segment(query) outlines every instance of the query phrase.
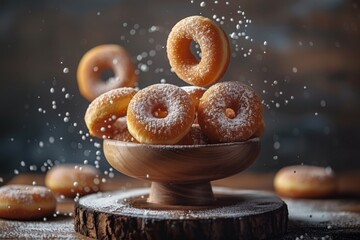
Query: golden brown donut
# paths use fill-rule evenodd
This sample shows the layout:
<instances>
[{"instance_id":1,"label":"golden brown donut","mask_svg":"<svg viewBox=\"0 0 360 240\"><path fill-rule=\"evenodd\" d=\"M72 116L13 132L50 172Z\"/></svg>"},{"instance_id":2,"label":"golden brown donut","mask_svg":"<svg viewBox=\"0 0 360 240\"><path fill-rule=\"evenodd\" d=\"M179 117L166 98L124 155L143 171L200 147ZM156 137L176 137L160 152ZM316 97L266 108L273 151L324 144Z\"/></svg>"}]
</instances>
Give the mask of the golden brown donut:
<instances>
[{"instance_id":1,"label":"golden brown donut","mask_svg":"<svg viewBox=\"0 0 360 240\"><path fill-rule=\"evenodd\" d=\"M179 87L169 84L155 84L141 90L133 97L129 104L127 114L127 123L129 132L135 139L141 143L154 144L174 144L178 142L189 132L195 117L195 108L189 95Z\"/></svg>"},{"instance_id":2,"label":"golden brown donut","mask_svg":"<svg viewBox=\"0 0 360 240\"><path fill-rule=\"evenodd\" d=\"M0 218L10 219L15 220L34 220L50 216L55 212L56 208L56 199L54 195L51 190L45 187L40 186L24 185L7 185L0 188Z\"/></svg>"},{"instance_id":3,"label":"golden brown donut","mask_svg":"<svg viewBox=\"0 0 360 240\"><path fill-rule=\"evenodd\" d=\"M192 100L195 107L196 112L197 112L200 99L207 89L202 87L192 86L182 86L181 88L187 92L190 96Z\"/></svg>"},{"instance_id":4,"label":"golden brown donut","mask_svg":"<svg viewBox=\"0 0 360 240\"><path fill-rule=\"evenodd\" d=\"M276 175L274 179L274 186L277 193L281 195L286 197L297 198L320 198L327 197L331 196L335 194L337 190L337 184L335 175L330 169L321 167L300 165L292 166L285 167L279 170Z\"/></svg>"},{"instance_id":5,"label":"golden brown donut","mask_svg":"<svg viewBox=\"0 0 360 240\"><path fill-rule=\"evenodd\" d=\"M91 101L100 95L110 90L121 87L135 87L137 84L137 76L135 73L135 67L130 56L123 47L113 44L109 44L107 45L100 45L89 50L82 58L78 66L77 75L78 84L80 92L87 100ZM104 70L112 70L114 73L114 79L112 79L105 81L101 79L101 75Z\"/></svg>"},{"instance_id":6,"label":"golden brown donut","mask_svg":"<svg viewBox=\"0 0 360 240\"><path fill-rule=\"evenodd\" d=\"M202 145L207 144L207 139L205 135L203 133L199 125L197 124L193 124L188 134L187 134L176 144L179 145Z\"/></svg>"},{"instance_id":7,"label":"golden brown donut","mask_svg":"<svg viewBox=\"0 0 360 240\"><path fill-rule=\"evenodd\" d=\"M252 137L260 137L264 134L265 130L265 121L263 117L262 118L262 119L259 127L253 135Z\"/></svg>"},{"instance_id":8,"label":"golden brown donut","mask_svg":"<svg viewBox=\"0 0 360 240\"><path fill-rule=\"evenodd\" d=\"M126 115L128 105L131 99L135 94L136 90L132 88L118 88L105 93L101 95L91 102L86 112L85 117L85 121L91 135L101 138L112 138L117 133L117 129L113 125L115 120Z\"/></svg>"},{"instance_id":9,"label":"golden brown donut","mask_svg":"<svg viewBox=\"0 0 360 240\"><path fill-rule=\"evenodd\" d=\"M100 190L101 184L101 175L99 171L94 167L90 165L63 164L62 164L54 167L51 170L47 172L45 179L45 185L49 188L55 193L67 197L74 197L78 194L80 195L84 195L96 192Z\"/></svg>"},{"instance_id":10,"label":"golden brown donut","mask_svg":"<svg viewBox=\"0 0 360 240\"><path fill-rule=\"evenodd\" d=\"M126 117L122 117L122 118L117 119L113 125L114 128L116 128L118 133L115 135L114 135L113 139L115 140L127 142L133 142L137 143L138 141L132 136L128 130L127 125Z\"/></svg>"},{"instance_id":11,"label":"golden brown donut","mask_svg":"<svg viewBox=\"0 0 360 240\"><path fill-rule=\"evenodd\" d=\"M167 44L167 55L171 66L179 78L192 85L201 86L208 86L218 81L224 74L228 66L230 58L230 51L229 42L225 32L212 21L210 19L200 16L192 16L181 20L173 27L168 37ZM192 41L196 42L200 45L201 51L201 58L200 62L191 52L190 47Z\"/></svg>"},{"instance_id":12,"label":"golden brown donut","mask_svg":"<svg viewBox=\"0 0 360 240\"><path fill-rule=\"evenodd\" d=\"M250 87L239 82L221 82L210 87L204 94L200 100L198 112L198 121L201 128L211 143L244 141L248 140L258 129L261 123L262 115L262 108L260 99ZM229 114L229 110L230 108L233 114Z\"/></svg>"}]
</instances>

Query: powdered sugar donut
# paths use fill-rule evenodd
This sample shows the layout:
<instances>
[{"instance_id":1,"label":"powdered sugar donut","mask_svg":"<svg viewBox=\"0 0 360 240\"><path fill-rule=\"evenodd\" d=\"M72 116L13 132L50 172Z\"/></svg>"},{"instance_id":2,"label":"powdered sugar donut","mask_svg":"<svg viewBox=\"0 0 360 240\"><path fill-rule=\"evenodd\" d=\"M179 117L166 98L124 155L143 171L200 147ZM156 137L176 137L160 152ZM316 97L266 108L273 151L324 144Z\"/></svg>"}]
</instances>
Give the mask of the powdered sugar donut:
<instances>
[{"instance_id":1,"label":"powdered sugar donut","mask_svg":"<svg viewBox=\"0 0 360 240\"><path fill-rule=\"evenodd\" d=\"M101 182L100 179L100 172L94 167L90 165L63 164L60 165L54 166L51 170L47 172L45 179L45 185L53 191L53 192L66 197L74 197L78 194L80 195L84 195L100 191Z\"/></svg>"},{"instance_id":2,"label":"powdered sugar donut","mask_svg":"<svg viewBox=\"0 0 360 240\"><path fill-rule=\"evenodd\" d=\"M138 141L132 136L128 130L126 117L122 117L118 119L117 119L113 125L114 128L116 128L118 133L115 135L114 135L113 139L115 140L127 142L133 142L137 143Z\"/></svg>"},{"instance_id":3,"label":"powdered sugar donut","mask_svg":"<svg viewBox=\"0 0 360 240\"><path fill-rule=\"evenodd\" d=\"M85 116L85 121L91 135L101 138L111 138L118 133L116 127L113 127L115 120L126 115L128 105L131 99L135 94L136 90L132 88L118 88L105 93L96 98L94 101L92 101L87 110Z\"/></svg>"},{"instance_id":4,"label":"powdered sugar donut","mask_svg":"<svg viewBox=\"0 0 360 240\"><path fill-rule=\"evenodd\" d=\"M322 167L301 165L295 165L282 168L277 173L274 179L274 187L276 192L283 196L287 197L298 198L318 198L331 196L335 194L337 189L337 184L335 175L331 169Z\"/></svg>"},{"instance_id":5,"label":"powdered sugar donut","mask_svg":"<svg viewBox=\"0 0 360 240\"><path fill-rule=\"evenodd\" d=\"M260 99L250 87L238 82L222 82L214 85L207 90L200 100L198 112L198 122L205 135L209 138L209 141L214 143L221 142L227 142L246 141L255 133L261 124L262 114L262 107ZM233 112L233 114L226 113L229 112Z\"/></svg>"},{"instance_id":6,"label":"powdered sugar donut","mask_svg":"<svg viewBox=\"0 0 360 240\"><path fill-rule=\"evenodd\" d=\"M0 218L3 218L15 220L33 220L38 219L52 215L56 209L56 199L54 195L51 190L45 187L40 186L22 185L7 185L0 188Z\"/></svg>"},{"instance_id":7,"label":"powdered sugar donut","mask_svg":"<svg viewBox=\"0 0 360 240\"><path fill-rule=\"evenodd\" d=\"M168 37L167 44L167 54L171 66L179 78L192 85L201 86L208 86L218 81L224 74L228 66L230 58L230 50L228 38L222 29L209 19L201 16L192 16L181 20L173 27ZM198 43L201 49L201 60L199 61L191 52L190 47L192 40Z\"/></svg>"},{"instance_id":8,"label":"powdered sugar donut","mask_svg":"<svg viewBox=\"0 0 360 240\"><path fill-rule=\"evenodd\" d=\"M108 44L106 45L100 45L89 50L82 58L79 64L77 72L77 77L80 93L87 99L91 101L100 95L110 90L121 87L135 87L137 83L137 76L135 73L135 67L131 60L131 58L127 52L123 47L113 44ZM115 77L105 82L101 78L101 74L103 71L108 69L113 70Z\"/></svg>"},{"instance_id":9,"label":"powdered sugar donut","mask_svg":"<svg viewBox=\"0 0 360 240\"><path fill-rule=\"evenodd\" d=\"M197 111L200 99L207 89L202 87L192 86L182 86L181 88L187 92L190 96L192 100L195 107L196 113Z\"/></svg>"},{"instance_id":10,"label":"powdered sugar donut","mask_svg":"<svg viewBox=\"0 0 360 240\"><path fill-rule=\"evenodd\" d=\"M202 145L207 144L208 141L206 137L203 133L199 125L197 124L193 124L188 134L187 134L176 144L179 145Z\"/></svg>"},{"instance_id":11,"label":"powdered sugar donut","mask_svg":"<svg viewBox=\"0 0 360 240\"><path fill-rule=\"evenodd\" d=\"M135 139L141 143L156 144L174 144L181 140L189 131L194 120L195 114L195 108L189 95L179 87L169 84L155 84L139 91L129 103L127 114L127 123L129 132Z\"/></svg>"}]
</instances>

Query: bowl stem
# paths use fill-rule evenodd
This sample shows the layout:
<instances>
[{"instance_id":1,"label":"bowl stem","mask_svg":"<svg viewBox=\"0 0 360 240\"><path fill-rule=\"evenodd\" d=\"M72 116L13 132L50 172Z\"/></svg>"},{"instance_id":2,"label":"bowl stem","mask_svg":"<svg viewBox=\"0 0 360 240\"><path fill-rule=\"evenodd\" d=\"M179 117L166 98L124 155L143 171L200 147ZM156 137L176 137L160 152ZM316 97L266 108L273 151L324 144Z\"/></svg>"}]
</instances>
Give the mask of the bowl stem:
<instances>
[{"instance_id":1,"label":"bowl stem","mask_svg":"<svg viewBox=\"0 0 360 240\"><path fill-rule=\"evenodd\" d=\"M194 205L198 206L205 205L209 205L213 204L215 200L210 182L195 183L187 184L168 183L152 182L150 192L149 199L148 197L147 202L151 203L169 205L187 205L189 206Z\"/></svg>"}]
</instances>

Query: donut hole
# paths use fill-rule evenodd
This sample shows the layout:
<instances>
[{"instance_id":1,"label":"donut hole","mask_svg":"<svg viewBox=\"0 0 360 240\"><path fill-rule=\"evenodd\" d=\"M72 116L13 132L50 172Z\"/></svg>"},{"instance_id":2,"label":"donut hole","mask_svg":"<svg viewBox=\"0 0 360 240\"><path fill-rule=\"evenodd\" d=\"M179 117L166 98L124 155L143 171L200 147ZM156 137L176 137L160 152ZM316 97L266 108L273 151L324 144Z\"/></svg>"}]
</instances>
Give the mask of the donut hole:
<instances>
[{"instance_id":1,"label":"donut hole","mask_svg":"<svg viewBox=\"0 0 360 240\"><path fill-rule=\"evenodd\" d=\"M234 119L236 117L236 113L234 109L230 108L226 108L225 111L226 118L227 117L231 119Z\"/></svg>"},{"instance_id":2,"label":"donut hole","mask_svg":"<svg viewBox=\"0 0 360 240\"><path fill-rule=\"evenodd\" d=\"M156 118L165 118L168 114L168 113L167 109L163 106L159 105L160 106L155 106L152 111L152 115Z\"/></svg>"},{"instance_id":3,"label":"donut hole","mask_svg":"<svg viewBox=\"0 0 360 240\"><path fill-rule=\"evenodd\" d=\"M100 78L103 82L107 82L116 81L116 79L115 74L113 70L109 68L102 70L100 74Z\"/></svg>"},{"instance_id":4,"label":"donut hole","mask_svg":"<svg viewBox=\"0 0 360 240\"><path fill-rule=\"evenodd\" d=\"M200 44L195 41L191 41L190 48L192 54L200 63L202 55Z\"/></svg>"}]
</instances>

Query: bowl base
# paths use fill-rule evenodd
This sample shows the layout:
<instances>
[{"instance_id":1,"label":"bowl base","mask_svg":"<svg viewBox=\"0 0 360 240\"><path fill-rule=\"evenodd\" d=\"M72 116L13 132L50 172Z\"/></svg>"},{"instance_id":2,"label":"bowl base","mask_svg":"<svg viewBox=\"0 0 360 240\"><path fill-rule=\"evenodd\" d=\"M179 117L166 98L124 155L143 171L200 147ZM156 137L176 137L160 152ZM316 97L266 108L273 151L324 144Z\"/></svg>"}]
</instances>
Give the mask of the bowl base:
<instances>
[{"instance_id":1,"label":"bowl base","mask_svg":"<svg viewBox=\"0 0 360 240\"><path fill-rule=\"evenodd\" d=\"M275 195L267 192L242 190L214 187L215 201L208 205L198 205L190 206L158 204L148 202L147 198L150 192L149 188L89 195L81 198L75 205L75 230L86 236L99 239L107 239L111 238L122 239L262 239L280 236L286 232L288 220L288 212L286 204Z\"/></svg>"}]
</instances>

